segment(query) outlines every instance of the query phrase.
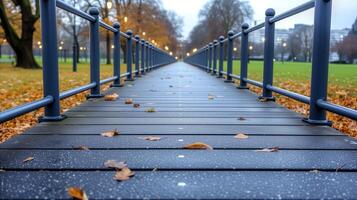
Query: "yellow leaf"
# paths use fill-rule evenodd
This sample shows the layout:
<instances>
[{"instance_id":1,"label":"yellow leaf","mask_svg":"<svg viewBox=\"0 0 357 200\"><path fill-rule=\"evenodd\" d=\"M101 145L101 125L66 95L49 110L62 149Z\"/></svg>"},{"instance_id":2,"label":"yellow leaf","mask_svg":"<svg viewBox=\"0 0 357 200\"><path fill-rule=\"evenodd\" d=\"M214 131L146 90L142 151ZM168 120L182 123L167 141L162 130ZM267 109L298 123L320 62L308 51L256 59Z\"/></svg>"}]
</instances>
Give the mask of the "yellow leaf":
<instances>
[{"instance_id":1,"label":"yellow leaf","mask_svg":"<svg viewBox=\"0 0 357 200\"><path fill-rule=\"evenodd\" d=\"M112 137L116 136L120 134L116 128L115 130L101 133L102 136L107 137Z\"/></svg>"},{"instance_id":2,"label":"yellow leaf","mask_svg":"<svg viewBox=\"0 0 357 200\"><path fill-rule=\"evenodd\" d=\"M25 159L24 158L23 163L24 163L34 160L34 157L29 157Z\"/></svg>"},{"instance_id":3,"label":"yellow leaf","mask_svg":"<svg viewBox=\"0 0 357 200\"><path fill-rule=\"evenodd\" d=\"M239 139L247 139L248 137L249 136L242 133L238 133L235 137L234 135L234 138Z\"/></svg>"},{"instance_id":4,"label":"yellow leaf","mask_svg":"<svg viewBox=\"0 0 357 200\"><path fill-rule=\"evenodd\" d=\"M120 181L124 181L128 180L133 176L136 174L127 167L125 167L119 171L117 171L114 177L115 180Z\"/></svg>"},{"instance_id":5,"label":"yellow leaf","mask_svg":"<svg viewBox=\"0 0 357 200\"><path fill-rule=\"evenodd\" d=\"M104 101L114 101L118 99L119 95L115 93L110 95L105 95L104 99L106 100Z\"/></svg>"},{"instance_id":6,"label":"yellow leaf","mask_svg":"<svg viewBox=\"0 0 357 200\"><path fill-rule=\"evenodd\" d=\"M196 143L189 144L183 147L186 149L202 149L213 150L213 149L210 145L200 142L194 142Z\"/></svg>"},{"instance_id":7,"label":"yellow leaf","mask_svg":"<svg viewBox=\"0 0 357 200\"><path fill-rule=\"evenodd\" d=\"M86 194L82 189L74 187L70 187L69 189L68 187L68 191L69 197L70 195L73 199L84 200L88 200L88 196Z\"/></svg>"}]
</instances>

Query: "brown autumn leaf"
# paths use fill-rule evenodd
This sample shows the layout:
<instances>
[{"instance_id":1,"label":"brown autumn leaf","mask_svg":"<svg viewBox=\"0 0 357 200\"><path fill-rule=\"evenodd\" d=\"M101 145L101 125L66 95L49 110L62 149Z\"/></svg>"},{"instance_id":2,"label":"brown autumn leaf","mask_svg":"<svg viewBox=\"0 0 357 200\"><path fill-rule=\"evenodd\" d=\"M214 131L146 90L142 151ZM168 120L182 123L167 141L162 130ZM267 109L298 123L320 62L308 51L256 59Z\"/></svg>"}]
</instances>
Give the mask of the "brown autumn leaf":
<instances>
[{"instance_id":1,"label":"brown autumn leaf","mask_svg":"<svg viewBox=\"0 0 357 200\"><path fill-rule=\"evenodd\" d=\"M124 181L128 180L136 174L127 167L124 167L124 168L116 172L115 176L113 178L118 181Z\"/></svg>"},{"instance_id":2,"label":"brown autumn leaf","mask_svg":"<svg viewBox=\"0 0 357 200\"><path fill-rule=\"evenodd\" d=\"M23 163L29 162L35 159L33 158L35 157L27 157L27 158L23 160Z\"/></svg>"},{"instance_id":3,"label":"brown autumn leaf","mask_svg":"<svg viewBox=\"0 0 357 200\"><path fill-rule=\"evenodd\" d=\"M239 139L247 139L248 137L249 136L242 133L238 133L235 137L234 135L234 138Z\"/></svg>"},{"instance_id":4,"label":"brown autumn leaf","mask_svg":"<svg viewBox=\"0 0 357 200\"><path fill-rule=\"evenodd\" d=\"M212 100L216 97L212 95L208 95L208 99L211 100Z\"/></svg>"},{"instance_id":5,"label":"brown autumn leaf","mask_svg":"<svg viewBox=\"0 0 357 200\"><path fill-rule=\"evenodd\" d=\"M243 121L247 119L243 117L239 117L238 120Z\"/></svg>"},{"instance_id":6,"label":"brown autumn leaf","mask_svg":"<svg viewBox=\"0 0 357 200\"><path fill-rule=\"evenodd\" d=\"M316 170L312 170L309 172L314 173L319 173L321 171L314 169Z\"/></svg>"},{"instance_id":7,"label":"brown autumn leaf","mask_svg":"<svg viewBox=\"0 0 357 200\"><path fill-rule=\"evenodd\" d=\"M133 105L134 108L139 108L140 106L140 104L136 103L134 104Z\"/></svg>"},{"instance_id":8,"label":"brown autumn leaf","mask_svg":"<svg viewBox=\"0 0 357 200\"><path fill-rule=\"evenodd\" d=\"M113 94L107 95L106 94L104 98L105 100L106 101L114 101L118 99L119 95L115 93Z\"/></svg>"},{"instance_id":9,"label":"brown autumn leaf","mask_svg":"<svg viewBox=\"0 0 357 200\"><path fill-rule=\"evenodd\" d=\"M72 197L73 199L84 200L88 200L88 196L86 195L85 191L82 190L82 189L75 187L71 187L66 191L68 191L68 195Z\"/></svg>"},{"instance_id":10,"label":"brown autumn leaf","mask_svg":"<svg viewBox=\"0 0 357 200\"><path fill-rule=\"evenodd\" d=\"M122 161L118 162L115 160L107 160L104 164L104 166L108 168L122 169L126 167L127 167L127 165L125 161Z\"/></svg>"},{"instance_id":11,"label":"brown autumn leaf","mask_svg":"<svg viewBox=\"0 0 357 200\"><path fill-rule=\"evenodd\" d=\"M125 104L133 104L133 99L130 98L125 100Z\"/></svg>"},{"instance_id":12,"label":"brown autumn leaf","mask_svg":"<svg viewBox=\"0 0 357 200\"><path fill-rule=\"evenodd\" d=\"M210 145L200 142L196 142L194 143L183 146L185 147L182 148L187 149L202 149L213 150L213 149Z\"/></svg>"},{"instance_id":13,"label":"brown autumn leaf","mask_svg":"<svg viewBox=\"0 0 357 200\"><path fill-rule=\"evenodd\" d=\"M118 130L116 129L114 129L114 130L101 133L102 136L107 137L111 137L118 136L120 134Z\"/></svg>"},{"instance_id":14,"label":"brown autumn leaf","mask_svg":"<svg viewBox=\"0 0 357 200\"><path fill-rule=\"evenodd\" d=\"M157 141L161 140L161 137L152 136L148 136L146 137L139 137L139 139L141 139L151 141Z\"/></svg>"},{"instance_id":15,"label":"brown autumn leaf","mask_svg":"<svg viewBox=\"0 0 357 200\"><path fill-rule=\"evenodd\" d=\"M151 107L152 108L149 108L145 111L151 113L156 112L155 108Z\"/></svg>"},{"instance_id":16,"label":"brown autumn leaf","mask_svg":"<svg viewBox=\"0 0 357 200\"><path fill-rule=\"evenodd\" d=\"M273 147L271 148L265 148L257 150L254 151L258 152L278 152L279 150L279 148L277 147Z\"/></svg>"}]
</instances>

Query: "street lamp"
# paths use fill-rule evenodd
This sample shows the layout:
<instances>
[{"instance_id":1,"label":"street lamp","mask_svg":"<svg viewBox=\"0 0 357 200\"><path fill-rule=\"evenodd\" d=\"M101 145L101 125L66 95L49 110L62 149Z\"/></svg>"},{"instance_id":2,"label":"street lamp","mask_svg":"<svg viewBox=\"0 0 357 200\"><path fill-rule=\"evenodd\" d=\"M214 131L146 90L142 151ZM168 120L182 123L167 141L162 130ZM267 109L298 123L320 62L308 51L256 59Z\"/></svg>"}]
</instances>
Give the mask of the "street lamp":
<instances>
[{"instance_id":1,"label":"street lamp","mask_svg":"<svg viewBox=\"0 0 357 200\"><path fill-rule=\"evenodd\" d=\"M145 36L146 34L146 32L143 32L142 35Z\"/></svg>"},{"instance_id":2,"label":"street lamp","mask_svg":"<svg viewBox=\"0 0 357 200\"><path fill-rule=\"evenodd\" d=\"M125 15L124 20L125 23L128 22L128 16L127 18Z\"/></svg>"},{"instance_id":3,"label":"street lamp","mask_svg":"<svg viewBox=\"0 0 357 200\"><path fill-rule=\"evenodd\" d=\"M112 3L111 1L107 1L106 5L108 9L111 9L113 4Z\"/></svg>"},{"instance_id":4,"label":"street lamp","mask_svg":"<svg viewBox=\"0 0 357 200\"><path fill-rule=\"evenodd\" d=\"M170 53L171 57L173 54L171 51Z\"/></svg>"},{"instance_id":5,"label":"street lamp","mask_svg":"<svg viewBox=\"0 0 357 200\"><path fill-rule=\"evenodd\" d=\"M190 56L190 53L185 54L188 56L186 57Z\"/></svg>"},{"instance_id":6,"label":"street lamp","mask_svg":"<svg viewBox=\"0 0 357 200\"><path fill-rule=\"evenodd\" d=\"M193 51L193 53L197 51L197 48L194 48Z\"/></svg>"}]
</instances>

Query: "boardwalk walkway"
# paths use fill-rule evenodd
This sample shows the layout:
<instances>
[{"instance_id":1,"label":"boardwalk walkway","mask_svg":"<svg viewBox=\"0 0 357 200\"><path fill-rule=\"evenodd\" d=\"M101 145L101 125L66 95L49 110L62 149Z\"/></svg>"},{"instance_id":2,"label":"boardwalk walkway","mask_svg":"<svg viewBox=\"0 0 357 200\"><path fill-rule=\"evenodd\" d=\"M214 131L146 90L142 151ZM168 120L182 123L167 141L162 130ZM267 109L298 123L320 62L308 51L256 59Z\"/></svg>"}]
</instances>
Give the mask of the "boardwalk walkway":
<instances>
[{"instance_id":1,"label":"boardwalk walkway","mask_svg":"<svg viewBox=\"0 0 357 200\"><path fill-rule=\"evenodd\" d=\"M0 145L0 189L0 199L68 198L67 188L74 186L83 188L91 199L106 198L141 199L145 198L208 199L267 198L314 198L357 198L357 141L343 135L329 127L319 127L309 126L301 121L301 116L272 102L260 103L256 95L247 90L238 90L234 86L206 73L199 69L182 63L177 63L156 70L133 82L127 82L126 87L110 89L107 93L117 92L120 96L119 101L107 102L102 99L91 100L67 112L68 119L55 123L42 123L20 136ZM128 181L120 182L113 180L114 171L105 167L102 163L112 159L125 162L137 174ZM203 142L212 146L215 150L186 150L181 147L194 142ZM101 132L118 129L122 135L111 138L101 137ZM131 98L141 105L140 109L123 103L126 98ZM158 136L162 139L158 141L147 141L138 138L145 136ZM280 149L276 152L260 152L255 150L274 147ZM250 136L246 139L237 139L233 137L239 132ZM151 106L157 111L153 113L145 112ZM87 146L90 150L77 150L81 146ZM32 161L22 163L28 157L34 157Z\"/></svg>"}]
</instances>

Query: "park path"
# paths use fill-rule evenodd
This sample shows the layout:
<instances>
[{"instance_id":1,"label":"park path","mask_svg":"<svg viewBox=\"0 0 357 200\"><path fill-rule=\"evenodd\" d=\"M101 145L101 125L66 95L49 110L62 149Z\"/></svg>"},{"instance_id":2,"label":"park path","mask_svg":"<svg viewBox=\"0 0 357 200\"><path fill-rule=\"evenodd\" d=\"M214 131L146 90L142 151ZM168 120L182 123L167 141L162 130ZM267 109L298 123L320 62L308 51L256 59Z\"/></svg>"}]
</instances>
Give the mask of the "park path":
<instances>
[{"instance_id":1,"label":"park path","mask_svg":"<svg viewBox=\"0 0 357 200\"><path fill-rule=\"evenodd\" d=\"M301 121L301 116L272 102L259 102L255 94L247 90L238 90L234 86L206 73L198 68L182 63L176 63L158 69L132 82L127 82L125 87L108 89L107 94L117 93L121 96L117 101L89 100L65 113L69 117L62 122L50 123L41 123L27 132L0 145L0 199L68 198L67 188L74 186L83 188L91 199L118 198L129 199L158 198L193 199L280 198L284 199L357 198L357 141L344 135L329 127L310 126ZM129 168L135 172L135 176L126 181L119 182L112 179L116 171L103 166L107 160L126 161ZM184 146L196 142L202 142L212 147L214 150L199 150L183 149ZM109 138L101 136L101 133L115 129L121 132L119 136ZM134 102L140 104L139 109L124 103L127 98L132 98ZM161 139L157 141L143 140L147 136L157 136ZM157 112L145 112L151 107ZM23 162L28 157L34 157L31 161ZM240 139L234 137L241 132Z\"/></svg>"}]
</instances>

